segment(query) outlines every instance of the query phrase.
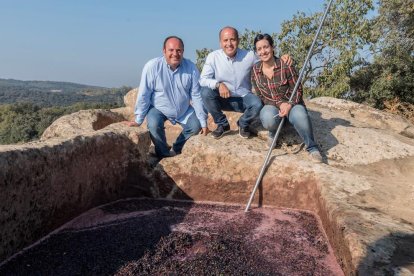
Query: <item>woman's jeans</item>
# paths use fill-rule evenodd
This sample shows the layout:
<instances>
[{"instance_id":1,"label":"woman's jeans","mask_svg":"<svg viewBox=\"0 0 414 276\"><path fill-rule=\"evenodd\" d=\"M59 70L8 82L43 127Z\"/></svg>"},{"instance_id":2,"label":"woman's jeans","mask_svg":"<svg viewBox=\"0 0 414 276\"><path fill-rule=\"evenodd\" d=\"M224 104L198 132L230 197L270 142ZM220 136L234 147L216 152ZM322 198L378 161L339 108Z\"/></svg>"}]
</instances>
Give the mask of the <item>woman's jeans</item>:
<instances>
[{"instance_id":1,"label":"woman's jeans","mask_svg":"<svg viewBox=\"0 0 414 276\"><path fill-rule=\"evenodd\" d=\"M149 130L151 139L155 147L155 151L158 157L162 158L170 156L169 152L169 148L166 140L165 129L164 124L167 119L165 115L152 106L147 114L147 126ZM173 150L177 153L181 153L183 147L186 141L192 136L198 134L201 129L200 123L194 111L193 113L187 120L186 124L179 123L184 130L180 133L172 147Z\"/></svg>"},{"instance_id":2,"label":"woman's jeans","mask_svg":"<svg viewBox=\"0 0 414 276\"><path fill-rule=\"evenodd\" d=\"M313 131L311 121L309 115L305 106L298 104L292 107L288 115L288 120L294 127L304 142L307 147L306 150L310 152L318 150L318 148L313 135ZM279 113L279 109L272 105L265 105L262 109L260 113L260 119L264 128L269 130L269 137L273 138L277 130L278 126L282 119L278 116L274 118Z\"/></svg>"},{"instance_id":3,"label":"woman's jeans","mask_svg":"<svg viewBox=\"0 0 414 276\"><path fill-rule=\"evenodd\" d=\"M204 105L209 113L211 114L214 120L215 124L225 126L230 125L225 115L222 111L234 111L244 113L240 118L238 123L241 128L245 128L249 126L251 122L258 117L262 104L260 98L253 94L254 93L249 93L243 97L236 97L222 98L219 93L218 89L211 89L207 87L202 87L201 91L201 95L203 100Z\"/></svg>"}]
</instances>

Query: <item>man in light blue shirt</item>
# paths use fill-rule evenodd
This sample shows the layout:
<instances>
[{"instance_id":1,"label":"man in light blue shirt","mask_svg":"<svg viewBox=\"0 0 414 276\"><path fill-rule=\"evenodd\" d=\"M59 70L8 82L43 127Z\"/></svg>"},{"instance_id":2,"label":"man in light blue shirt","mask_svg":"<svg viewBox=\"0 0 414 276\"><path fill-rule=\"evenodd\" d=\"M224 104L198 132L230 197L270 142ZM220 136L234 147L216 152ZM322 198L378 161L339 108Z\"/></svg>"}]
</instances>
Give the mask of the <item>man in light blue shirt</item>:
<instances>
[{"instance_id":1,"label":"man in light blue shirt","mask_svg":"<svg viewBox=\"0 0 414 276\"><path fill-rule=\"evenodd\" d=\"M239 130L239 135L244 138L249 138L250 134L249 126L258 116L262 107L262 103L259 97L252 93L252 89L250 76L252 67L258 60L253 51L249 51L238 48L239 40L238 32L235 28L227 26L220 30L219 36L221 49L211 52L207 57L200 78L201 94L205 107L212 116L217 127L212 133L212 136L217 139L221 138L224 134L230 131L229 123L225 115L222 111L234 111L243 113L238 122ZM289 59L289 65L291 62L289 58L285 56L281 59Z\"/></svg>"},{"instance_id":2,"label":"man in light blue shirt","mask_svg":"<svg viewBox=\"0 0 414 276\"><path fill-rule=\"evenodd\" d=\"M180 154L185 143L191 136L200 132L205 135L208 133L207 122L207 114L204 108L200 94L199 77L199 72L195 64L187 59L183 58L184 46L183 42L179 37L173 36L165 38L163 49L163 56L151 60L145 64L142 73L135 110L136 117L135 122L128 122L128 126L140 126L147 117L147 126L150 132L151 139L155 147L155 153L160 158L169 157ZM164 124L167 119L173 124L179 123L183 129L170 150L167 143L166 138Z\"/></svg>"}]
</instances>

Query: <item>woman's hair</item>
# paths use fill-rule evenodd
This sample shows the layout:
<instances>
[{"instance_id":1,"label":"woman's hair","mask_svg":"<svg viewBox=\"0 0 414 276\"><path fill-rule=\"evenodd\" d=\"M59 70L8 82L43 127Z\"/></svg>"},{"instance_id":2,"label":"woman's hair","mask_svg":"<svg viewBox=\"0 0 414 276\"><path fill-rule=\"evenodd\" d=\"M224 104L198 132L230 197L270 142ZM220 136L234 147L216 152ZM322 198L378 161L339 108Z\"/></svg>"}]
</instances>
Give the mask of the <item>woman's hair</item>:
<instances>
[{"instance_id":1,"label":"woman's hair","mask_svg":"<svg viewBox=\"0 0 414 276\"><path fill-rule=\"evenodd\" d=\"M269 44L273 49L274 45L274 42L272 38L269 34L265 33L267 34L257 34L254 40L254 51L256 51L256 43L261 40L266 39L269 43Z\"/></svg>"}]
</instances>

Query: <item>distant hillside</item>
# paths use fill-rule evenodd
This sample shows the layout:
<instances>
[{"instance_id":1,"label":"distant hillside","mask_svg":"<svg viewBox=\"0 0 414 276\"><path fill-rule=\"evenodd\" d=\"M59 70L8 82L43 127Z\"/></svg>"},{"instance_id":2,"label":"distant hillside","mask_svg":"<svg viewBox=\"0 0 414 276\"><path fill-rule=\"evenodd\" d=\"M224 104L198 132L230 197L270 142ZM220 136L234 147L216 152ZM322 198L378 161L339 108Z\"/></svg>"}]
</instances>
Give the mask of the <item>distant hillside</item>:
<instances>
[{"instance_id":1,"label":"distant hillside","mask_svg":"<svg viewBox=\"0 0 414 276\"><path fill-rule=\"evenodd\" d=\"M67 106L82 102L83 103L105 103L119 105L123 105L123 96L132 88L124 86L120 88L109 88L66 82L42 81L25 81L10 79L0 79L0 104L27 103L32 103L43 107L54 106Z\"/></svg>"}]
</instances>

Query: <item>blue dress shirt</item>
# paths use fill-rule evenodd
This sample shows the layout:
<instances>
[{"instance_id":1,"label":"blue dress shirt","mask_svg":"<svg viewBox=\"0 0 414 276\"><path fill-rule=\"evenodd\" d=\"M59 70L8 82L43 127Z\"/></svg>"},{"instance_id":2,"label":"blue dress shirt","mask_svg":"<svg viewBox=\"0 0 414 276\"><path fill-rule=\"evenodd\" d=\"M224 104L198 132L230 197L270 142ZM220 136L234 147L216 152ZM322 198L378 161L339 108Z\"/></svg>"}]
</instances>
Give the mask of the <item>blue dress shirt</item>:
<instances>
[{"instance_id":1,"label":"blue dress shirt","mask_svg":"<svg viewBox=\"0 0 414 276\"><path fill-rule=\"evenodd\" d=\"M230 91L232 97L242 97L251 92L251 81L250 76L252 67L258 60L253 51L249 51L242 49L237 49L236 55L232 58L227 56L222 49L211 52L207 57L200 78L200 85L214 90L217 82L221 82L225 84Z\"/></svg>"},{"instance_id":2,"label":"blue dress shirt","mask_svg":"<svg viewBox=\"0 0 414 276\"><path fill-rule=\"evenodd\" d=\"M183 58L179 66L173 71L163 56L151 60L145 64L142 73L135 110L136 120L138 124L142 123L151 106L154 107L165 115L172 124L181 123L185 124L190 116L195 111L202 127L207 127L207 114L203 105L200 93L199 76L199 72L194 63L187 59Z\"/></svg>"}]
</instances>

